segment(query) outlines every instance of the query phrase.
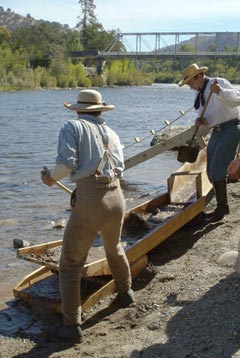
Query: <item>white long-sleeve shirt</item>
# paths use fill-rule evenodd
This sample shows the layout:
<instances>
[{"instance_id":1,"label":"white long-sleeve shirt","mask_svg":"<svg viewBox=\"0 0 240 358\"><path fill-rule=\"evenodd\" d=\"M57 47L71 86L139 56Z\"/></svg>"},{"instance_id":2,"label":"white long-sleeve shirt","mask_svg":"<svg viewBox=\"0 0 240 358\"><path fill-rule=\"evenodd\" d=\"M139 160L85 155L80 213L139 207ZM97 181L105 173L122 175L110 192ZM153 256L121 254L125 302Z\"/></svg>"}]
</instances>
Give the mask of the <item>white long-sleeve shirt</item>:
<instances>
[{"instance_id":1,"label":"white long-sleeve shirt","mask_svg":"<svg viewBox=\"0 0 240 358\"><path fill-rule=\"evenodd\" d=\"M233 87L231 83L227 80L223 78L215 78L210 78L204 93L205 102L206 101L210 92L210 87L214 82L217 79L218 83L220 86L220 91L218 95L214 93L212 95L204 115L208 122L209 127L213 127L219 124L236 118L240 118L240 91ZM198 110L198 115L199 117L202 111L203 107L201 104Z\"/></svg>"}]
</instances>

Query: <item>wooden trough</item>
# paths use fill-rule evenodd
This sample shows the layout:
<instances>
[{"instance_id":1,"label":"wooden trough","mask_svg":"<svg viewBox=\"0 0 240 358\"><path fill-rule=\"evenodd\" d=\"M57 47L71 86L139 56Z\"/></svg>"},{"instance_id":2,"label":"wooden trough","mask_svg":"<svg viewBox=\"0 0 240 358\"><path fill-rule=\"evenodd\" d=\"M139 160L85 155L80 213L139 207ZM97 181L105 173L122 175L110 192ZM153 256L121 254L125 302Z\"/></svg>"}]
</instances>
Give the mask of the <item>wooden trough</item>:
<instances>
[{"instance_id":1,"label":"wooden trough","mask_svg":"<svg viewBox=\"0 0 240 358\"><path fill-rule=\"evenodd\" d=\"M145 202L126 212L122 236L122 240L130 265L133 278L137 276L147 265L147 255L150 251L169 237L199 214L206 207L208 195L212 189L212 185L208 180L206 173L206 150L202 148L195 163L186 163L168 178L167 182L168 188L167 192L151 200ZM20 297L30 303L35 307L61 312L61 301L58 284L59 260L62 240L42 244L19 249L18 257L42 266L35 271L28 275L15 286L13 290L15 297ZM81 286L82 306L83 311L97 303L99 299L114 293L115 287L103 248L93 247L90 251L87 261L83 269ZM142 224L135 228L135 222ZM47 288L43 289L45 283ZM41 286L38 290L37 286Z\"/></svg>"}]
</instances>

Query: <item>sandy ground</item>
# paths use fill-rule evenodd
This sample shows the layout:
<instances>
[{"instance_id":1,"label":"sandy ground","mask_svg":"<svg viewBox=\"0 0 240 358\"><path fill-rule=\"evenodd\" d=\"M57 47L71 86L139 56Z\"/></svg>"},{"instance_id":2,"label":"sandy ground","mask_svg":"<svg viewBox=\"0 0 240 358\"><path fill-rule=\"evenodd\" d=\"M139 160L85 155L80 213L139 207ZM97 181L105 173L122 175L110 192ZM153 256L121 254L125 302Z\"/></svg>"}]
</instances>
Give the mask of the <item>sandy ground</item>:
<instances>
[{"instance_id":1,"label":"sandy ground","mask_svg":"<svg viewBox=\"0 0 240 358\"><path fill-rule=\"evenodd\" d=\"M21 300L10 301L7 306L0 311L0 327L5 327L0 338L0 358L61 358L90 357L115 358L119 357L132 358L148 357L177 358L240 358L240 274L234 270L239 238L240 194L240 182L228 184L229 201L231 212L222 222L205 225L200 215L150 253L148 266L134 281L133 285L136 295L136 304L122 310L114 300L115 294L104 300L84 314L83 328L85 339L82 344L70 345L63 342L54 342L46 339L44 331L48 325L61 318L57 315L44 315L24 305ZM215 203L214 198L208 208Z\"/></svg>"}]
</instances>

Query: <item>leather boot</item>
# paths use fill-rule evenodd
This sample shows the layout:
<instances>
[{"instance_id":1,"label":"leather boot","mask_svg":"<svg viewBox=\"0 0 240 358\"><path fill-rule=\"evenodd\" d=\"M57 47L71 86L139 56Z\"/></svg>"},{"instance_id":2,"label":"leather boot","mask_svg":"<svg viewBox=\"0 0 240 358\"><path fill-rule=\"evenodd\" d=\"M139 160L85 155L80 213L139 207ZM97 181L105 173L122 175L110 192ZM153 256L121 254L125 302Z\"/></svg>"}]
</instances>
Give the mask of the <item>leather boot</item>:
<instances>
[{"instance_id":1,"label":"leather boot","mask_svg":"<svg viewBox=\"0 0 240 358\"><path fill-rule=\"evenodd\" d=\"M61 323L59 323L52 327L49 327L46 333L47 333L48 338L52 339L56 339L68 342L75 343L81 343L83 340L83 334L80 325L76 324L76 325L67 326Z\"/></svg>"},{"instance_id":2,"label":"leather boot","mask_svg":"<svg viewBox=\"0 0 240 358\"><path fill-rule=\"evenodd\" d=\"M122 307L126 308L127 307L131 304L135 302L134 290L130 289L126 292L119 292L118 294L118 298L120 299L122 306Z\"/></svg>"},{"instance_id":3,"label":"leather boot","mask_svg":"<svg viewBox=\"0 0 240 358\"><path fill-rule=\"evenodd\" d=\"M210 217L210 221L212 222L216 222L222 220L225 215L229 214L229 208L227 198L227 187L226 178L223 179L219 181L213 182L213 185L215 192L217 204L217 208L214 211Z\"/></svg>"}]
</instances>

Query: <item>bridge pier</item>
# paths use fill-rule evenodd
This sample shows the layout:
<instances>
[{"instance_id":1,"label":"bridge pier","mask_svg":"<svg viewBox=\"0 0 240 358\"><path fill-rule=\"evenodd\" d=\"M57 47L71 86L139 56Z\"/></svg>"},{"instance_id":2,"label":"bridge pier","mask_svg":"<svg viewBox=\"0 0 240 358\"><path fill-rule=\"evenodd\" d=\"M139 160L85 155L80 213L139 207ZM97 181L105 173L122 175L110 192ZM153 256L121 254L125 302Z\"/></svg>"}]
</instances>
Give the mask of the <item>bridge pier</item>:
<instances>
[{"instance_id":1,"label":"bridge pier","mask_svg":"<svg viewBox=\"0 0 240 358\"><path fill-rule=\"evenodd\" d=\"M105 58L103 58L99 56L97 56L96 59L96 71L97 75L101 75L104 74L104 67L105 69L106 62Z\"/></svg>"}]
</instances>

